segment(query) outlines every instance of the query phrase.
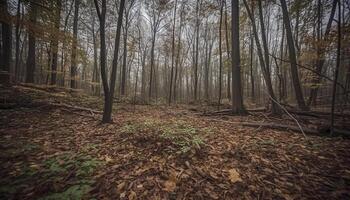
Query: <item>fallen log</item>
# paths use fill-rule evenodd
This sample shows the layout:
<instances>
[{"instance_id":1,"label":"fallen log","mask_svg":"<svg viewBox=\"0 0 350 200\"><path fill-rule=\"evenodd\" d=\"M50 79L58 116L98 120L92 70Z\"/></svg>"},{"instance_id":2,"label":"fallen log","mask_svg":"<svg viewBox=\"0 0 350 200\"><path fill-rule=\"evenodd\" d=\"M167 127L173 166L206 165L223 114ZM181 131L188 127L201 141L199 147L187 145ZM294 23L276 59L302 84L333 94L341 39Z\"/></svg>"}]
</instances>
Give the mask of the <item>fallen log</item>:
<instances>
[{"instance_id":1,"label":"fallen log","mask_svg":"<svg viewBox=\"0 0 350 200\"><path fill-rule=\"evenodd\" d=\"M280 130L286 131L284 130L290 130L296 132L300 132L300 127L291 125L281 124L272 123L256 122L233 122L224 120L212 119L208 119L211 121L215 121L219 122L228 123L236 125L251 127L256 127L261 128L261 127ZM308 134L317 135L322 136L331 134L330 133L330 129L328 128L323 127L319 129L313 129L306 127L302 127L303 131ZM336 128L334 130L335 135L341 136L350 137L350 131Z\"/></svg>"},{"instance_id":2,"label":"fallen log","mask_svg":"<svg viewBox=\"0 0 350 200\"><path fill-rule=\"evenodd\" d=\"M307 116L316 117L320 117L320 116L324 117L326 116L330 116L330 113L329 112L317 111L308 111L292 110L288 110L289 112L294 114ZM346 113L335 113L334 112L335 116L340 117L345 117L350 118L350 114Z\"/></svg>"},{"instance_id":3,"label":"fallen log","mask_svg":"<svg viewBox=\"0 0 350 200\"><path fill-rule=\"evenodd\" d=\"M81 111L84 111L97 114L103 114L103 112L102 111L94 110L89 108L76 106L70 105L63 103L49 103L49 105L57 107L63 107L69 109Z\"/></svg>"},{"instance_id":4,"label":"fallen log","mask_svg":"<svg viewBox=\"0 0 350 200\"><path fill-rule=\"evenodd\" d=\"M243 126L256 127L263 127L275 129L284 130L291 130L296 132L300 132L300 128L298 126L288 125L281 124L269 123L257 123L247 122L243 122L239 124ZM312 129L306 127L302 127L304 132L306 133L313 134L320 134L318 130Z\"/></svg>"}]
</instances>

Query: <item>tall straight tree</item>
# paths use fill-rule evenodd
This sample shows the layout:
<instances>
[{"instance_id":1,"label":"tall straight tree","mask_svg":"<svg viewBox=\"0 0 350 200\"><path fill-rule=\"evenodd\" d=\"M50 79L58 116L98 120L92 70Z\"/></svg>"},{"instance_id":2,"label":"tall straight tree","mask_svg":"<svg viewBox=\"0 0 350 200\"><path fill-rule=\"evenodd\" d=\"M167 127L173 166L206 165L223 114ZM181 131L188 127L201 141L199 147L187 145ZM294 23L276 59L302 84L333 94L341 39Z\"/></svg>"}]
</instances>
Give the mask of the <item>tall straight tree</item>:
<instances>
[{"instance_id":1,"label":"tall straight tree","mask_svg":"<svg viewBox=\"0 0 350 200\"><path fill-rule=\"evenodd\" d=\"M177 0L175 0L174 11L173 23L172 38L172 49L171 66L170 84L169 93L168 103L170 106L172 98L172 93L174 72L174 68L175 50L175 36L176 20L177 2Z\"/></svg>"},{"instance_id":2,"label":"tall straight tree","mask_svg":"<svg viewBox=\"0 0 350 200\"><path fill-rule=\"evenodd\" d=\"M240 61L240 51L239 30L239 0L232 0L231 6L232 14L232 42L231 40L232 46L232 99L231 97L232 105L232 113L237 114L242 114L246 112L243 103L242 86L241 82Z\"/></svg>"},{"instance_id":3,"label":"tall straight tree","mask_svg":"<svg viewBox=\"0 0 350 200\"><path fill-rule=\"evenodd\" d=\"M336 93L337 84L339 71L340 64L341 50L341 42L342 38L341 29L341 0L339 0L338 7L338 19L337 23L338 23L337 29L338 27L337 42L337 52L336 65L334 73L334 77L332 93L331 112L331 135L335 134L334 133L334 113L335 109Z\"/></svg>"},{"instance_id":4,"label":"tall straight tree","mask_svg":"<svg viewBox=\"0 0 350 200\"><path fill-rule=\"evenodd\" d=\"M286 31L287 41L288 46L291 71L292 81L294 88L295 94L299 109L303 110L307 110L309 108L306 106L301 86L298 71L296 55L296 53L291 26L288 10L287 5L285 0L280 0L282 9L284 26Z\"/></svg>"},{"instance_id":5,"label":"tall straight tree","mask_svg":"<svg viewBox=\"0 0 350 200\"><path fill-rule=\"evenodd\" d=\"M264 79L266 84L267 90L269 97L273 99L272 101L271 99L271 112L274 114L279 114L281 110L279 108L277 104L275 103L276 99L273 89L269 64L269 53L268 49L263 16L262 9L261 0L258 0L259 12L259 18L261 26L261 35L263 42L263 50L262 48L259 39L257 28L255 21L255 17L253 12L254 8L250 9L248 4L246 0L244 0L244 2L247 12L252 24L252 29L255 40L256 45L260 64ZM263 51L265 56L264 58L263 53Z\"/></svg>"},{"instance_id":6,"label":"tall straight tree","mask_svg":"<svg viewBox=\"0 0 350 200\"><path fill-rule=\"evenodd\" d=\"M34 83L34 76L36 61L36 40L34 28L31 29L33 30L29 30L28 37L28 53L26 65L26 82L29 83ZM35 3L30 2L29 15L29 20L33 28L34 25L35 27L37 16L37 7L35 4Z\"/></svg>"},{"instance_id":7,"label":"tall straight tree","mask_svg":"<svg viewBox=\"0 0 350 200\"><path fill-rule=\"evenodd\" d=\"M317 51L316 72L320 74L322 73L323 66L325 62L325 51L320 47L321 39L322 41L321 34L321 10L322 2L318 2L318 9L319 15L317 31L318 36L317 38L318 42ZM328 40L329 40L329 36L331 32L332 22L333 22L336 9L336 7L338 0L333 0L332 5L331 13L330 14L326 28L323 39ZM318 86L321 80L321 76L317 76L313 81L313 84L316 86L312 88L310 92L310 96L308 100L308 106L312 105L310 104L315 104L319 87L320 86Z\"/></svg>"},{"instance_id":8,"label":"tall straight tree","mask_svg":"<svg viewBox=\"0 0 350 200\"><path fill-rule=\"evenodd\" d=\"M51 80L50 84L53 85L57 84L56 83L57 70L58 60L58 39L60 28L60 17L62 4L61 0L57 0L53 2L54 6L54 13L53 11L54 17L54 34L52 35L52 39L51 43L52 47L52 54L51 73Z\"/></svg>"},{"instance_id":9,"label":"tall straight tree","mask_svg":"<svg viewBox=\"0 0 350 200\"><path fill-rule=\"evenodd\" d=\"M122 71L121 77L120 92L121 95L126 95L127 75L127 65L128 47L127 49L128 41L128 33L130 25L130 12L133 7L135 0L130 0L126 9L125 10L125 22L123 40L124 44L124 49Z\"/></svg>"},{"instance_id":10,"label":"tall straight tree","mask_svg":"<svg viewBox=\"0 0 350 200\"><path fill-rule=\"evenodd\" d=\"M71 88L76 88L77 86L76 80L77 74L77 44L78 26L79 12L80 0L75 0L75 4L73 26L73 41L72 45L71 64L71 84Z\"/></svg>"},{"instance_id":11,"label":"tall straight tree","mask_svg":"<svg viewBox=\"0 0 350 200\"><path fill-rule=\"evenodd\" d=\"M12 54L11 56L12 32L12 26L10 22L10 14L9 16L7 1L1 1L0 6L0 11L3 13L6 20L2 21L1 22L2 28L1 32L2 36L2 43L1 56L0 71L5 71L7 79L6 82L8 82L10 75L9 76Z\"/></svg>"},{"instance_id":12,"label":"tall straight tree","mask_svg":"<svg viewBox=\"0 0 350 200\"><path fill-rule=\"evenodd\" d=\"M121 0L119 5L119 9L116 35L115 39L114 52L112 64L112 71L110 79L110 86L108 86L107 71L106 73L107 58L106 51L107 53L106 44L106 36L105 32L106 24L106 17L107 5L106 0L101 0L101 10L99 5L98 0L94 0L94 2L99 20L100 24L100 54L101 76L103 85L104 95L104 107L102 123L112 123L112 114L113 102L115 87L118 57L119 52L121 29L123 19L123 15L125 6L125 0Z\"/></svg>"},{"instance_id":13,"label":"tall straight tree","mask_svg":"<svg viewBox=\"0 0 350 200\"><path fill-rule=\"evenodd\" d=\"M195 49L195 55L194 78L194 101L197 101L198 94L198 69L199 45L199 36L200 18L200 10L201 0L197 0L196 7L196 32Z\"/></svg>"},{"instance_id":14,"label":"tall straight tree","mask_svg":"<svg viewBox=\"0 0 350 200\"><path fill-rule=\"evenodd\" d=\"M220 10L220 14L219 31L219 90L218 103L219 107L221 103L222 91L222 70L223 66L222 55L222 31L223 19L223 15L224 1L222 0L219 1Z\"/></svg>"}]
</instances>

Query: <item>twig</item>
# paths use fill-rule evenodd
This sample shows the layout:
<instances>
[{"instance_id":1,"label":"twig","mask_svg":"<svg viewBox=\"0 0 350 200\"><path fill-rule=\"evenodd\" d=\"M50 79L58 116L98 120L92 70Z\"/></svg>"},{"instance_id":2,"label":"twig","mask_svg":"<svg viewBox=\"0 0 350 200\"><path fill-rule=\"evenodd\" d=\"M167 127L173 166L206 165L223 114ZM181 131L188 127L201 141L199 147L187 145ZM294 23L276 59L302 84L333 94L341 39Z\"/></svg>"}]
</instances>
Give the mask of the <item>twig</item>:
<instances>
[{"instance_id":1,"label":"twig","mask_svg":"<svg viewBox=\"0 0 350 200\"><path fill-rule=\"evenodd\" d=\"M268 95L270 99L278 105L285 111L287 115L291 117L296 123L301 131L305 139L307 139L307 137L302 127L296 118L291 115L288 111L288 110L283 107L279 102L272 98L270 94L269 94L265 91Z\"/></svg>"}]
</instances>

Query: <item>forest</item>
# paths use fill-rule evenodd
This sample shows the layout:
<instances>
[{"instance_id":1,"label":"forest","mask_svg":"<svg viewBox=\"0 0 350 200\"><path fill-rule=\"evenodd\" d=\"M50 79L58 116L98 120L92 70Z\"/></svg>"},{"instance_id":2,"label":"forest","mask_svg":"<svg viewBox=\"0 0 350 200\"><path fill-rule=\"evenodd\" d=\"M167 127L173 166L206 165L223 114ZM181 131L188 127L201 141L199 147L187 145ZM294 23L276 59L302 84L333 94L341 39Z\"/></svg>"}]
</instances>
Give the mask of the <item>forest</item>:
<instances>
[{"instance_id":1,"label":"forest","mask_svg":"<svg viewBox=\"0 0 350 200\"><path fill-rule=\"evenodd\" d=\"M350 2L346 0L0 0L0 199L38 199L42 200L89 199L307 199L350 199L350 41Z\"/></svg>"}]
</instances>

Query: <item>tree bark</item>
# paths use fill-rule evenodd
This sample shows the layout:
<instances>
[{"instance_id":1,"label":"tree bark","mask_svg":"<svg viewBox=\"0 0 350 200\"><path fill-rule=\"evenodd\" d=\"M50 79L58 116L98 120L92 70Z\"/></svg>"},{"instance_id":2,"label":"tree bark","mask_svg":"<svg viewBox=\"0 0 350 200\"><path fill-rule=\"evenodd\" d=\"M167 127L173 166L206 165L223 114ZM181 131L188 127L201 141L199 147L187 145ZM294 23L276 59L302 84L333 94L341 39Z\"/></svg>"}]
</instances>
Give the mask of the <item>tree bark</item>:
<instances>
[{"instance_id":1,"label":"tree bark","mask_svg":"<svg viewBox=\"0 0 350 200\"><path fill-rule=\"evenodd\" d=\"M220 0L220 14L219 31L219 66L219 88L218 103L219 107L221 103L222 87L222 70L223 66L222 61L222 32L223 14L223 4L224 4L223 0Z\"/></svg>"},{"instance_id":2,"label":"tree bark","mask_svg":"<svg viewBox=\"0 0 350 200\"><path fill-rule=\"evenodd\" d=\"M0 68L0 72L1 70L6 72L6 82L9 82L10 78L10 68L12 56L12 26L10 22L10 15L8 11L8 8L7 1L2 1L0 4L0 9L6 20L1 22L2 28L1 32L2 36L2 47L1 45L2 50Z\"/></svg>"},{"instance_id":3,"label":"tree bark","mask_svg":"<svg viewBox=\"0 0 350 200\"><path fill-rule=\"evenodd\" d=\"M36 61L36 38L34 30L28 30L28 54L26 66L26 83L34 83L34 77ZM31 22L32 26L35 26L36 22L37 14L37 7L34 3L30 3L29 16L30 24Z\"/></svg>"},{"instance_id":4,"label":"tree bark","mask_svg":"<svg viewBox=\"0 0 350 200\"><path fill-rule=\"evenodd\" d=\"M287 42L289 49L289 57L291 64L291 70L292 80L297 101L299 109L304 110L308 110L308 108L305 103L303 93L301 87L298 71L296 55L295 47L291 28L287 5L285 0L280 0L282 8L283 18L285 29L286 30Z\"/></svg>"},{"instance_id":5,"label":"tree bark","mask_svg":"<svg viewBox=\"0 0 350 200\"><path fill-rule=\"evenodd\" d=\"M73 38L72 45L71 64L71 88L77 88L77 80L76 82L77 76L77 42L78 36L77 38L78 32L78 26L79 12L80 0L75 0L75 7L73 25Z\"/></svg>"},{"instance_id":6,"label":"tree bark","mask_svg":"<svg viewBox=\"0 0 350 200\"><path fill-rule=\"evenodd\" d=\"M59 42L58 40L60 29L60 17L62 4L61 0L56 0L55 3L55 10L54 15L55 13L54 19L55 17L54 25L54 29L55 33L51 36L52 38L51 45L52 43L52 54L51 73L51 80L50 84L53 85L57 84L56 83L57 72L58 58L58 46Z\"/></svg>"},{"instance_id":7,"label":"tree bark","mask_svg":"<svg viewBox=\"0 0 350 200\"><path fill-rule=\"evenodd\" d=\"M232 0L232 8L231 6L232 12L232 42L231 40L232 46L232 113L237 114L242 114L246 112L243 103L243 99L241 87L241 81L240 60L240 51L239 30L239 1L237 0Z\"/></svg>"},{"instance_id":8,"label":"tree bark","mask_svg":"<svg viewBox=\"0 0 350 200\"><path fill-rule=\"evenodd\" d=\"M173 81L174 71L174 67L175 49L175 36L176 20L177 2L177 0L175 0L174 11L173 23L172 38L172 49L171 66L170 84L169 93L168 103L169 105L171 104L172 96Z\"/></svg>"}]
</instances>

